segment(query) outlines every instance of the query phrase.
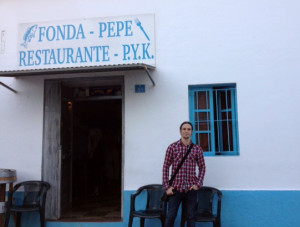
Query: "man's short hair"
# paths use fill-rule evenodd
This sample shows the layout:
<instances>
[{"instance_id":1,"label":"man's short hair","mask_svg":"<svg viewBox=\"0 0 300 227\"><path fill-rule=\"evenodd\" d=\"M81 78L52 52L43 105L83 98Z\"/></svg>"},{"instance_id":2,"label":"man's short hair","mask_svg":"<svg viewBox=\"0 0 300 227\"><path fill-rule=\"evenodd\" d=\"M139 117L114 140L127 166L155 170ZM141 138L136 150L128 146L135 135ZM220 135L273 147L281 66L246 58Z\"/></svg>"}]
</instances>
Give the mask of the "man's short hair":
<instances>
[{"instance_id":1,"label":"man's short hair","mask_svg":"<svg viewBox=\"0 0 300 227\"><path fill-rule=\"evenodd\" d=\"M193 131L193 126L191 122L187 121L183 122L180 126L180 130L181 130L183 125L185 124L189 124L192 128Z\"/></svg>"}]
</instances>

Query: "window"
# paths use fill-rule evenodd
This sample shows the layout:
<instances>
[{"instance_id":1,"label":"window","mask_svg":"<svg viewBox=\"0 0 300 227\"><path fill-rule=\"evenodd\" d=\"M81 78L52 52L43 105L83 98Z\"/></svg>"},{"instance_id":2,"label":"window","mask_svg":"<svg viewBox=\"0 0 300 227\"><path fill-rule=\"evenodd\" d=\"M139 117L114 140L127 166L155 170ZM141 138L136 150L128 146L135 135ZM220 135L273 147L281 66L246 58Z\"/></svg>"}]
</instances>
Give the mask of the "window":
<instances>
[{"instance_id":1,"label":"window","mask_svg":"<svg viewBox=\"0 0 300 227\"><path fill-rule=\"evenodd\" d=\"M238 130L237 110L236 101L236 84L224 84L222 85L197 85L189 86L190 121L194 124L194 131L192 140L203 148L205 155L213 156L216 155L239 155Z\"/></svg>"}]
</instances>

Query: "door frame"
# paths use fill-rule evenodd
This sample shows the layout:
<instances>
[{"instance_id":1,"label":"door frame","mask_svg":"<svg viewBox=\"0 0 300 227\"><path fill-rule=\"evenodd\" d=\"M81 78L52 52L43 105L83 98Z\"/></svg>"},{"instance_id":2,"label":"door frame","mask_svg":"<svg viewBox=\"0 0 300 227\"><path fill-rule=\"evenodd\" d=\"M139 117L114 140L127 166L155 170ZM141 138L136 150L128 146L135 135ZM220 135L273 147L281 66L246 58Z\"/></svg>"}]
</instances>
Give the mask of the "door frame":
<instances>
[{"instance_id":1,"label":"door frame","mask_svg":"<svg viewBox=\"0 0 300 227\"><path fill-rule=\"evenodd\" d=\"M47 194L46 212L45 215L46 219L51 220L58 220L61 216L61 167L62 153L60 137L61 135L60 131L61 117L61 87L62 83L74 84L74 85L79 86L83 84L88 84L98 86L103 86L120 85L122 88L122 144L121 176L121 218L123 218L124 210L123 198L124 180L124 131L125 127L124 120L125 119L124 114L125 109L124 102L124 76L111 76L107 77L80 77L64 79L48 79L44 81L44 108L43 131L42 163L42 179L50 183L51 188Z\"/></svg>"}]
</instances>

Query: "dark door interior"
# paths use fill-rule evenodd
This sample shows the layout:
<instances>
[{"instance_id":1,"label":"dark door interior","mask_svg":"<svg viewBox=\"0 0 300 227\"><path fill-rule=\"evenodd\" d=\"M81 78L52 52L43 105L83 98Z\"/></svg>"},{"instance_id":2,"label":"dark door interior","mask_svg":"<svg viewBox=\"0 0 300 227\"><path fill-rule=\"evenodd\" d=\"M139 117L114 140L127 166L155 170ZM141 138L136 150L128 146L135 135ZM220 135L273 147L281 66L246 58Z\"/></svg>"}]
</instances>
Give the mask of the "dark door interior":
<instances>
[{"instance_id":1,"label":"dark door interior","mask_svg":"<svg viewBox=\"0 0 300 227\"><path fill-rule=\"evenodd\" d=\"M71 157L67 157L71 162L71 168L68 181L65 177L66 182L72 182L69 190L71 197L69 200L72 204L66 210L62 209L61 219L68 219L74 221L121 221L121 185L122 180L121 176L122 156L122 99L118 96L106 93L117 88L105 87L98 88L85 87L83 95L78 94L78 88L72 88L73 99L65 102L66 107L61 110L66 112L61 115L69 118L71 122L64 120L69 129L63 129L69 132L69 136L62 137L62 140L72 148ZM62 166L62 170L70 167L69 161L67 166ZM93 95L90 94L93 90Z\"/></svg>"}]
</instances>

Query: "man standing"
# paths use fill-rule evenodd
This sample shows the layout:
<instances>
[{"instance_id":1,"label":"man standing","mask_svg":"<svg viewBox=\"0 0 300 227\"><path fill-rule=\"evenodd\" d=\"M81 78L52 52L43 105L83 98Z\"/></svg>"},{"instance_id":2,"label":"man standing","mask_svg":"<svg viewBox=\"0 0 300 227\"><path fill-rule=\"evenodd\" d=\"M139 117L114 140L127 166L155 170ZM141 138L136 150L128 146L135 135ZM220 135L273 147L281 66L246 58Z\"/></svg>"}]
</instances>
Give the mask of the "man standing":
<instances>
[{"instance_id":1,"label":"man standing","mask_svg":"<svg viewBox=\"0 0 300 227\"><path fill-rule=\"evenodd\" d=\"M172 165L172 177L180 164L181 161L192 144L191 138L193 131L193 125L189 122L183 122L180 126L181 139L178 141L171 144L167 149L163 167L163 185L169 198L168 212L165 227L173 227L181 201L185 203L185 214L187 221L187 227L195 227L195 212L197 196L197 190L202 186L205 173L205 165L202 148L198 145L194 144L190 152L174 178L172 185L169 185L169 169ZM196 173L196 165L199 168L198 177Z\"/></svg>"}]
</instances>

